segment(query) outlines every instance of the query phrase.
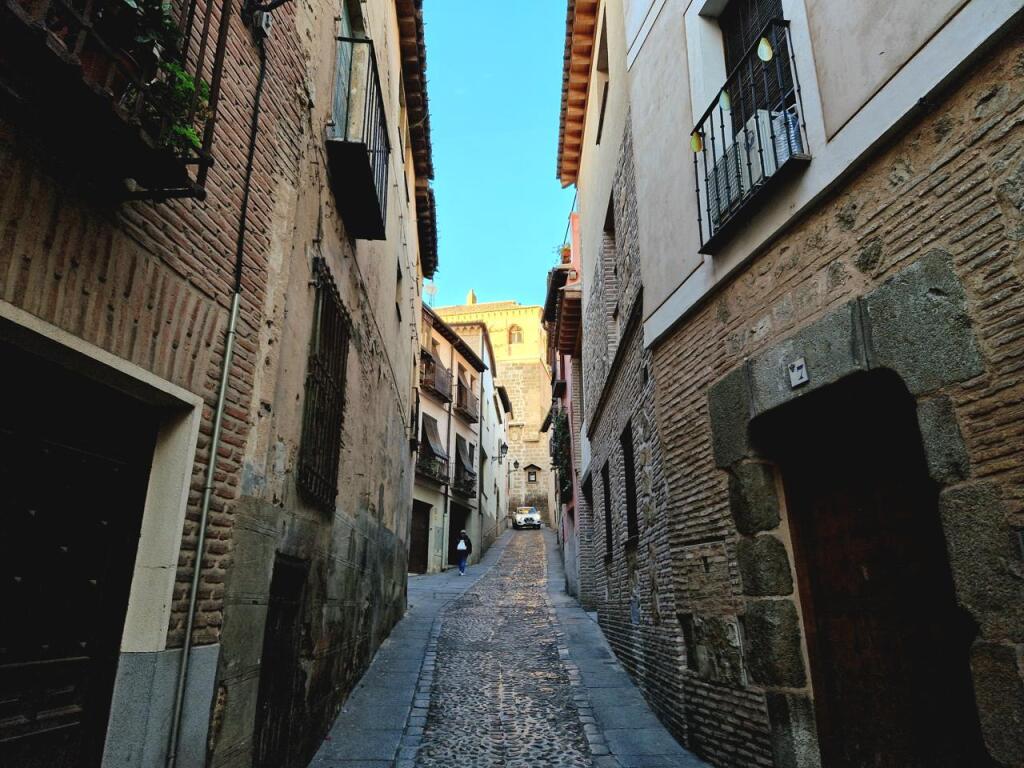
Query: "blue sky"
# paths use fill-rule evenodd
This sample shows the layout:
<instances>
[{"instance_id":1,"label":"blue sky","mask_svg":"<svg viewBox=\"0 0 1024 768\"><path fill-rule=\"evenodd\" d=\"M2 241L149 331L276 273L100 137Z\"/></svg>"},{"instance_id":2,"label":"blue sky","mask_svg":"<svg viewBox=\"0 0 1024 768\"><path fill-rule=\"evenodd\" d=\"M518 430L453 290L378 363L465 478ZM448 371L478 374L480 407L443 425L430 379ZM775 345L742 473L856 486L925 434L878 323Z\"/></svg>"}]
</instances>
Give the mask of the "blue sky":
<instances>
[{"instance_id":1,"label":"blue sky","mask_svg":"<svg viewBox=\"0 0 1024 768\"><path fill-rule=\"evenodd\" d=\"M435 277L435 306L462 303L470 287L476 291L479 301L517 300L523 303L542 303L547 270L557 262L556 248L562 241L573 199L573 187L563 190L555 177L566 3L562 0L517 0L508 3L489 0L424 0L424 12L439 241L439 269Z\"/></svg>"}]
</instances>

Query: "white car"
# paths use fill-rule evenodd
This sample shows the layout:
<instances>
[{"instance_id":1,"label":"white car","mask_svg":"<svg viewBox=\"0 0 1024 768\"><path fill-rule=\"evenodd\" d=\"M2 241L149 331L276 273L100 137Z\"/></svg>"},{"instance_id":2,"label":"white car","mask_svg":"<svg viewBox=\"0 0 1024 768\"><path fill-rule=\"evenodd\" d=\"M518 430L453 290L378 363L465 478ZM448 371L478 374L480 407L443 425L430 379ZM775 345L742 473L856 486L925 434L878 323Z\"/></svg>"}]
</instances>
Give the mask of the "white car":
<instances>
[{"instance_id":1,"label":"white car","mask_svg":"<svg viewBox=\"0 0 1024 768\"><path fill-rule=\"evenodd\" d=\"M518 529L530 527L540 529L541 525L541 521L539 513L535 507L519 507L516 511L513 518L513 529Z\"/></svg>"}]
</instances>

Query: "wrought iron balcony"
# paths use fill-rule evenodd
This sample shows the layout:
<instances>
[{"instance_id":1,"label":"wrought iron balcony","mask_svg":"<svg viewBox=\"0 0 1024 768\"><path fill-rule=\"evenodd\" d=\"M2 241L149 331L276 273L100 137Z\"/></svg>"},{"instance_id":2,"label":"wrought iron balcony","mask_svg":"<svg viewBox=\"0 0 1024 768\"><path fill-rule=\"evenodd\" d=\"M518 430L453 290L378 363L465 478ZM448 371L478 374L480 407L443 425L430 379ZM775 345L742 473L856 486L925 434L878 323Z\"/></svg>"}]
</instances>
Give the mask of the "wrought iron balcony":
<instances>
[{"instance_id":1,"label":"wrought iron balcony","mask_svg":"<svg viewBox=\"0 0 1024 768\"><path fill-rule=\"evenodd\" d=\"M465 497L471 497L476 495L476 484L477 478L475 473L465 470L462 466L457 464L452 490L456 494Z\"/></svg>"},{"instance_id":2,"label":"wrought iron balcony","mask_svg":"<svg viewBox=\"0 0 1024 768\"><path fill-rule=\"evenodd\" d=\"M712 254L748 218L755 200L762 199L772 185L809 161L799 85L792 52L792 43L788 21L776 19L768 23L755 43L733 69L722 88L691 132L690 142L694 157L698 223L703 253Z\"/></svg>"},{"instance_id":3,"label":"wrought iron balcony","mask_svg":"<svg viewBox=\"0 0 1024 768\"><path fill-rule=\"evenodd\" d=\"M385 239L390 145L384 103L373 44L370 40L343 36L338 38L339 46L332 121L329 127L326 145L331 184L337 208L350 235L360 239Z\"/></svg>"},{"instance_id":4,"label":"wrought iron balcony","mask_svg":"<svg viewBox=\"0 0 1024 768\"><path fill-rule=\"evenodd\" d=\"M445 368L428 352L423 350L421 354L420 384L423 391L445 402L451 402L452 382L451 373Z\"/></svg>"},{"instance_id":5,"label":"wrought iron balcony","mask_svg":"<svg viewBox=\"0 0 1024 768\"><path fill-rule=\"evenodd\" d=\"M156 0L119 1L103 0L0 0L0 101L18 120L28 122L32 132L66 163L84 169L97 186L114 189L134 198L204 197L207 172L212 162L210 151L232 5L231 0L177 0L169 4Z\"/></svg>"},{"instance_id":6,"label":"wrought iron balcony","mask_svg":"<svg viewBox=\"0 0 1024 768\"><path fill-rule=\"evenodd\" d=\"M416 464L416 470L418 474L443 485L449 482L449 461L445 459L441 459L437 457L430 451L428 446L421 446L420 451Z\"/></svg>"},{"instance_id":7,"label":"wrought iron balcony","mask_svg":"<svg viewBox=\"0 0 1024 768\"><path fill-rule=\"evenodd\" d=\"M476 423L479 419L479 398L472 392L470 388L460 382L457 387L454 411L470 423Z\"/></svg>"}]
</instances>

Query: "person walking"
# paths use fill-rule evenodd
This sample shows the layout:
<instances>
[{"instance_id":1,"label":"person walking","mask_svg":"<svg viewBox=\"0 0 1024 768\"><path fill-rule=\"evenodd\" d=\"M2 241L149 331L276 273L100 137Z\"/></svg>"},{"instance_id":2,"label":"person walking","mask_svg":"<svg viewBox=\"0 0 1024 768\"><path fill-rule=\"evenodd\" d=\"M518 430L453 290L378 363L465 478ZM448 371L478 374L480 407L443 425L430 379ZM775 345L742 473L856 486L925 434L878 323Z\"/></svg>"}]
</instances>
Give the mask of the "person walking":
<instances>
[{"instance_id":1,"label":"person walking","mask_svg":"<svg viewBox=\"0 0 1024 768\"><path fill-rule=\"evenodd\" d=\"M458 553L458 566L460 575L465 575L468 558L472 552L472 543L465 529L461 530L456 549Z\"/></svg>"}]
</instances>

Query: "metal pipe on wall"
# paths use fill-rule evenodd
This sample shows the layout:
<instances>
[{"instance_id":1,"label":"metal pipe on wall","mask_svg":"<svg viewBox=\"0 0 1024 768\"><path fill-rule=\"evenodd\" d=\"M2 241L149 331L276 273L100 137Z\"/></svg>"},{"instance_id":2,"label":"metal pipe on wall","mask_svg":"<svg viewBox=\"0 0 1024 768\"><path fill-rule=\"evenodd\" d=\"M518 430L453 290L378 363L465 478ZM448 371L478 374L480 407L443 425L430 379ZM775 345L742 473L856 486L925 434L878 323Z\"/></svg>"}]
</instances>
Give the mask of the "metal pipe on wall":
<instances>
[{"instance_id":1,"label":"metal pipe on wall","mask_svg":"<svg viewBox=\"0 0 1024 768\"><path fill-rule=\"evenodd\" d=\"M223 360L213 421L206 475L201 503L193 570L190 586L182 653L176 685L166 765L170 768L175 768L177 761L194 626L210 506L213 492L227 392L234 352L241 298L244 249L247 227L247 217L260 109L267 68L267 60L263 33L256 32L256 44L259 52L260 66L251 119L249 143L238 229L233 277L233 291Z\"/></svg>"}]
</instances>

